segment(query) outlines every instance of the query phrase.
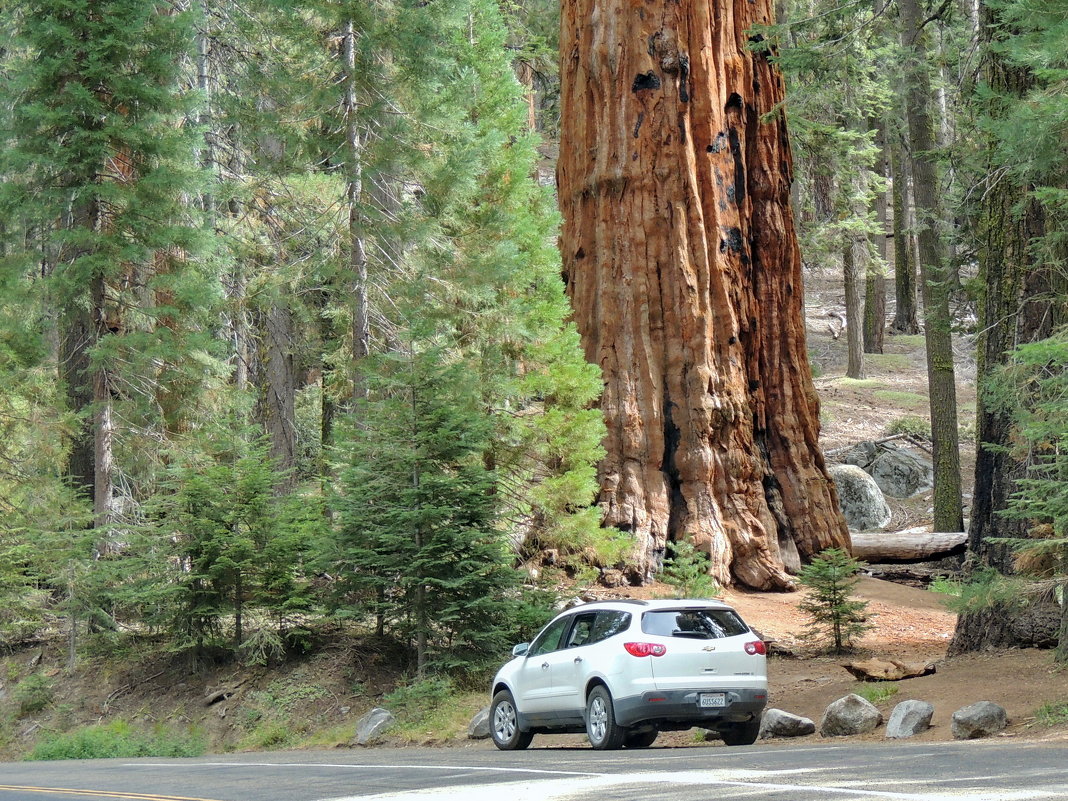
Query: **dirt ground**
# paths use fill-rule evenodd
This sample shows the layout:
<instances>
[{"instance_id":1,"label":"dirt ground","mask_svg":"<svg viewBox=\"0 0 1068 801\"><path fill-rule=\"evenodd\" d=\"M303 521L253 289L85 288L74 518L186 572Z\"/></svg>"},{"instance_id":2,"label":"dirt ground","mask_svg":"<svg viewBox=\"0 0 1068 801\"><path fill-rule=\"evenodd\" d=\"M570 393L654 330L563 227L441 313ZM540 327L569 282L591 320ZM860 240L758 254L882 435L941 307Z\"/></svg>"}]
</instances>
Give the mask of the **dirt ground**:
<instances>
[{"instance_id":1,"label":"dirt ground","mask_svg":"<svg viewBox=\"0 0 1068 801\"><path fill-rule=\"evenodd\" d=\"M1051 651L1021 649L945 657L957 617L945 608L942 594L866 577L859 584L856 596L868 602L869 622L875 626L857 644L856 653L839 657L816 654L798 638L808 620L796 607L803 593L765 594L728 590L723 598L737 608L746 620L767 638L801 654L800 658L774 656L769 659L769 706L810 718L817 723L828 703L856 690L859 682L840 665L871 657L891 658L910 663L934 663L935 674L895 682L897 693L878 705L886 719L899 701L912 699L930 702L935 708L932 728L913 740L951 740L950 721L954 710L984 699L1004 706L1011 722L1004 736L1068 741L1068 726L1046 727L1035 721L1035 709L1047 702L1068 702L1068 670L1054 668ZM884 739L882 727L868 738Z\"/></svg>"}]
</instances>

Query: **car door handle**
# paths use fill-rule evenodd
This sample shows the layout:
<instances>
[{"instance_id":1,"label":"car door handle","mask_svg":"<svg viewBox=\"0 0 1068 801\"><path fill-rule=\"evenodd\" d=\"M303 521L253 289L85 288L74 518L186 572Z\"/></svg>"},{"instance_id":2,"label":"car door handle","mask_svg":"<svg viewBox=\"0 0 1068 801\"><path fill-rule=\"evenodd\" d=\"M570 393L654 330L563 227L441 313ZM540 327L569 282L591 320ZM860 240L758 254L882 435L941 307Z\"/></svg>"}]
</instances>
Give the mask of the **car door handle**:
<instances>
[{"instance_id":1,"label":"car door handle","mask_svg":"<svg viewBox=\"0 0 1068 801\"><path fill-rule=\"evenodd\" d=\"M580 656L578 656L574 658L574 663L577 664L583 662L583 658Z\"/></svg>"},{"instance_id":2,"label":"car door handle","mask_svg":"<svg viewBox=\"0 0 1068 801\"><path fill-rule=\"evenodd\" d=\"M540 667L544 670L548 670L550 666L549 662L544 662Z\"/></svg>"}]
</instances>

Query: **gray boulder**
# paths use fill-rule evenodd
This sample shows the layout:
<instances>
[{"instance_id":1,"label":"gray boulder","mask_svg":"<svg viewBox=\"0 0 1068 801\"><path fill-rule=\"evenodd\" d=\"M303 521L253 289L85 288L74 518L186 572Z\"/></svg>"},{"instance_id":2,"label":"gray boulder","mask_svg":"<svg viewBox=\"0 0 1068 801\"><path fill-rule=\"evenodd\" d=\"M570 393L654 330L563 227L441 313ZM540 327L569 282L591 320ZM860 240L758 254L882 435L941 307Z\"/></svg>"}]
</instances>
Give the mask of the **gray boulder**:
<instances>
[{"instance_id":1,"label":"gray boulder","mask_svg":"<svg viewBox=\"0 0 1068 801\"><path fill-rule=\"evenodd\" d=\"M844 463L859 467L872 476L883 493L887 496L898 498L908 498L933 487L933 465L930 459L891 444L867 441L862 442L851 448L838 458Z\"/></svg>"},{"instance_id":2,"label":"gray boulder","mask_svg":"<svg viewBox=\"0 0 1068 801\"><path fill-rule=\"evenodd\" d=\"M885 495L897 498L908 498L933 487L933 464L905 450L896 448L885 448L865 470L871 475Z\"/></svg>"},{"instance_id":3,"label":"gray boulder","mask_svg":"<svg viewBox=\"0 0 1068 801\"><path fill-rule=\"evenodd\" d=\"M993 735L1007 727L1008 719L1004 708L992 702L986 701L981 701L955 711L952 717L951 729L954 739L976 739Z\"/></svg>"},{"instance_id":4,"label":"gray boulder","mask_svg":"<svg viewBox=\"0 0 1068 801\"><path fill-rule=\"evenodd\" d=\"M814 734L816 730L813 720L772 708L764 711L759 732L759 739L765 739L775 737L796 737Z\"/></svg>"},{"instance_id":5,"label":"gray boulder","mask_svg":"<svg viewBox=\"0 0 1068 801\"><path fill-rule=\"evenodd\" d=\"M889 738L900 739L911 737L926 731L930 726L934 711L934 707L930 703L914 700L907 700L897 704L891 713L887 723L885 736Z\"/></svg>"},{"instance_id":6,"label":"gray boulder","mask_svg":"<svg viewBox=\"0 0 1068 801\"><path fill-rule=\"evenodd\" d=\"M870 733L882 723L883 717L877 708L869 702L856 694L850 694L831 703L825 711L820 723L820 734L825 737L836 736L846 736Z\"/></svg>"},{"instance_id":7,"label":"gray boulder","mask_svg":"<svg viewBox=\"0 0 1068 801\"><path fill-rule=\"evenodd\" d=\"M880 489L872 477L859 467L847 464L829 465L829 471L837 487L841 510L851 531L867 531L881 529L888 525L891 519L891 512Z\"/></svg>"},{"instance_id":8,"label":"gray boulder","mask_svg":"<svg viewBox=\"0 0 1068 801\"><path fill-rule=\"evenodd\" d=\"M489 707L487 706L478 711L469 723L467 736L470 739L478 740L490 738L489 711Z\"/></svg>"},{"instance_id":9,"label":"gray boulder","mask_svg":"<svg viewBox=\"0 0 1068 801\"><path fill-rule=\"evenodd\" d=\"M375 707L362 716L356 723L356 734L354 740L357 745L366 745L375 741L396 722L394 716L387 709Z\"/></svg>"}]
</instances>

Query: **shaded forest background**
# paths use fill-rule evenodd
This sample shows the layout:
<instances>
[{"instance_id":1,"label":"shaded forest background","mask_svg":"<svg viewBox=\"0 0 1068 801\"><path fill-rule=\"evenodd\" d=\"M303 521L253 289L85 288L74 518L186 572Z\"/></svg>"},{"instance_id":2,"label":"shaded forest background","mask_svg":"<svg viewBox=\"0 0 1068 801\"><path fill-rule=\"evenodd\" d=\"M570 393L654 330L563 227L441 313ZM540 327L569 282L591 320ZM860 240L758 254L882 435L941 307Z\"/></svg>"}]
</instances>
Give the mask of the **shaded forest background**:
<instances>
[{"instance_id":1,"label":"shaded forest background","mask_svg":"<svg viewBox=\"0 0 1068 801\"><path fill-rule=\"evenodd\" d=\"M0 638L13 647L51 629L66 636L71 666L86 643L150 636L195 666L222 658L264 663L311 646L324 619L394 637L410 649L417 673L478 668L543 622L555 579L626 568L634 544L601 522L595 475L606 427L597 408L602 376L585 361L562 282L552 178L560 123L556 3L547 0L335 3L40 0L7 3L0 17L0 427ZM843 271L851 377L863 376L865 352L880 352L885 332L925 333L930 374L936 530L960 530L963 520L951 351L953 334L976 333L980 355L979 454L969 532L973 571L993 588L1005 573L1028 572L1062 600L1068 506L1062 454L1066 419L1064 309L1068 19L1057 0L825 3L781 2L778 25L748 32L753 49L768 53L785 73L795 161L793 200L804 263ZM894 319L880 306L886 280L895 284ZM543 588L516 566L535 561Z\"/></svg>"}]
</instances>

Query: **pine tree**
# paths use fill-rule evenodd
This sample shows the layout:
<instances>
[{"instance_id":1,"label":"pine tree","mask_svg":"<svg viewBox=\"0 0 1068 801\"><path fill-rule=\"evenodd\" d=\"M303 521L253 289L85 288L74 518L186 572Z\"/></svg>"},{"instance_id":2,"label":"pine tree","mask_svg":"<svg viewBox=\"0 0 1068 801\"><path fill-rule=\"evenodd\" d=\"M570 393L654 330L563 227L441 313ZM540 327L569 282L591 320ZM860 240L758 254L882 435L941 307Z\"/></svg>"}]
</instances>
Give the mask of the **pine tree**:
<instances>
[{"instance_id":1,"label":"pine tree","mask_svg":"<svg viewBox=\"0 0 1068 801\"><path fill-rule=\"evenodd\" d=\"M858 572L865 565L851 557L842 549L832 548L824 551L803 568L799 575L799 581L808 591L808 595L797 607L812 618L807 628L807 635L812 638L829 637L836 655L849 647L854 639L872 627L866 622L865 611L868 603L849 597L860 579Z\"/></svg>"},{"instance_id":2,"label":"pine tree","mask_svg":"<svg viewBox=\"0 0 1068 801\"><path fill-rule=\"evenodd\" d=\"M0 207L11 228L25 234L9 251L9 258L43 265L32 291L43 301L43 315L56 321L56 362L68 409L80 422L71 440L66 472L74 486L92 499L98 526L104 527L122 517L123 478L136 470L141 445L125 450L128 434L171 430L189 407L188 391L196 391L199 366L186 361L192 351L209 348L210 332L200 327L194 309L210 306L215 285L194 260L204 241L184 199L198 181L189 159L193 132L182 123L190 107L179 86L179 69L192 41L189 17L140 0L15 4L18 37L11 69L15 95L1 171L10 177L0 192Z\"/></svg>"},{"instance_id":3,"label":"pine tree","mask_svg":"<svg viewBox=\"0 0 1068 801\"><path fill-rule=\"evenodd\" d=\"M351 462L343 477L344 492L340 500L341 522L334 566L343 600L378 617L384 630L410 639L415 645L417 671L477 665L504 645L504 627L508 624L505 597L518 578L509 563L504 534L497 528L493 473L483 462L493 428L481 409L479 393L465 365L447 351L416 339L409 354L391 354L372 359L371 398L359 412L360 425L354 427L347 448Z\"/></svg>"}]
</instances>

